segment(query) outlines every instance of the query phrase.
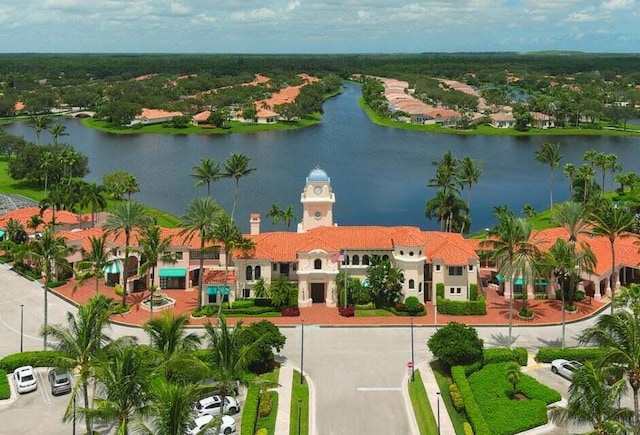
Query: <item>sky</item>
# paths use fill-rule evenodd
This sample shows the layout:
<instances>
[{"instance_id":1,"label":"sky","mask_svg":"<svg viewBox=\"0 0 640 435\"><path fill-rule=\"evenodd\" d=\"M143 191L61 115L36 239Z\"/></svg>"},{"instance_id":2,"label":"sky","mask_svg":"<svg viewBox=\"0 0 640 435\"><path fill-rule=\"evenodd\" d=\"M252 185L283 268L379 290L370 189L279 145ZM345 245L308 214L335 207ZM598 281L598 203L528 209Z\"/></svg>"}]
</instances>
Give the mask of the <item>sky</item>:
<instances>
[{"instance_id":1,"label":"sky","mask_svg":"<svg viewBox=\"0 0 640 435\"><path fill-rule=\"evenodd\" d=\"M636 53L640 51L640 0L413 0L148 0L0 0L0 52L11 53L346 53L388 53L571 50L590 52Z\"/></svg>"}]
</instances>

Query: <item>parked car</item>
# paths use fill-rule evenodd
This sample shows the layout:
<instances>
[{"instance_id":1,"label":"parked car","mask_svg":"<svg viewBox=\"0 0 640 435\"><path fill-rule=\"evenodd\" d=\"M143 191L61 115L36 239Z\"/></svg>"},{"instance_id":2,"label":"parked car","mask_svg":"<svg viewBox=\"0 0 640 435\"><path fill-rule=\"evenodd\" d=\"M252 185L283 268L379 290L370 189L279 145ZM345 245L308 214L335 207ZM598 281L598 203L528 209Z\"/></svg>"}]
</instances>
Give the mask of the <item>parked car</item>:
<instances>
[{"instance_id":1,"label":"parked car","mask_svg":"<svg viewBox=\"0 0 640 435\"><path fill-rule=\"evenodd\" d=\"M70 374L67 371L55 368L49 370L48 377L51 388L51 395L65 394L71 392L72 387Z\"/></svg>"},{"instance_id":2,"label":"parked car","mask_svg":"<svg viewBox=\"0 0 640 435\"><path fill-rule=\"evenodd\" d=\"M551 366L551 370L554 374L558 374L570 380L571 380L575 371L583 366L580 362L576 361L570 361L563 359L557 359L552 361Z\"/></svg>"},{"instance_id":3,"label":"parked car","mask_svg":"<svg viewBox=\"0 0 640 435\"><path fill-rule=\"evenodd\" d=\"M196 402L195 409L199 415L204 415L206 414L215 416L220 414L221 400L221 396L216 395L207 397ZM225 396L224 413L232 415L240 411L240 406L237 400L233 397L229 396Z\"/></svg>"},{"instance_id":4,"label":"parked car","mask_svg":"<svg viewBox=\"0 0 640 435\"><path fill-rule=\"evenodd\" d=\"M24 366L18 368L14 370L14 379L18 393L21 394L37 390L37 380L32 366Z\"/></svg>"},{"instance_id":5,"label":"parked car","mask_svg":"<svg viewBox=\"0 0 640 435\"><path fill-rule=\"evenodd\" d=\"M211 415L206 414L198 417L189 424L185 431L185 435L195 435L199 433L205 425L211 422L215 418ZM213 429L209 432L216 435L221 434L228 435L232 433L236 432L236 421L231 417L226 415L222 417L222 421L219 430Z\"/></svg>"}]
</instances>

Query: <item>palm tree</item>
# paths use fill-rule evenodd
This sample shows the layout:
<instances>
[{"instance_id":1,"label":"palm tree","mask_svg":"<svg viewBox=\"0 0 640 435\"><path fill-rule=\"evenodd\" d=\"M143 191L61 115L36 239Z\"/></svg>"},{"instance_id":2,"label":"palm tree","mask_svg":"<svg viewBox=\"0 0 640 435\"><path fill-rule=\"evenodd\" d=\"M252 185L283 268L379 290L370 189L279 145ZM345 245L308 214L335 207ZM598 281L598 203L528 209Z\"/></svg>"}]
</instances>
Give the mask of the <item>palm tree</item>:
<instances>
[{"instance_id":1,"label":"palm tree","mask_svg":"<svg viewBox=\"0 0 640 435\"><path fill-rule=\"evenodd\" d=\"M436 192L436 196L428 200L425 207L425 216L429 219L436 218L441 226L441 230L447 232L460 231L469 231L470 226L469 223L468 208L465 202L459 198L455 192L442 189Z\"/></svg>"},{"instance_id":2,"label":"palm tree","mask_svg":"<svg viewBox=\"0 0 640 435\"><path fill-rule=\"evenodd\" d=\"M92 215L92 228L95 227L95 223L97 210L104 210L108 204L105 196L106 192L105 187L94 182L85 184L82 190L82 197L81 202L82 206L90 206Z\"/></svg>"},{"instance_id":3,"label":"palm tree","mask_svg":"<svg viewBox=\"0 0 640 435\"><path fill-rule=\"evenodd\" d=\"M172 380L173 368L180 367L181 363L187 360L192 363L194 359L189 353L199 348L201 341L200 337L194 333L188 333L186 329L190 319L184 314L178 315L165 311L161 316L151 319L143 325L144 331L149 335L151 347L159 353L162 361L160 365L164 371L164 376L167 381Z\"/></svg>"},{"instance_id":4,"label":"palm tree","mask_svg":"<svg viewBox=\"0 0 640 435\"><path fill-rule=\"evenodd\" d=\"M220 179L223 175L220 171L220 164L209 158L204 158L199 165L195 165L193 168L194 172L190 175L198 180L194 186L197 187L206 184L207 188L207 195L210 196L210 186L211 182Z\"/></svg>"},{"instance_id":5,"label":"palm tree","mask_svg":"<svg viewBox=\"0 0 640 435\"><path fill-rule=\"evenodd\" d=\"M467 202L467 206L470 210L471 192L472 185L477 183L482 172L482 161L477 161L466 155L460 162L460 173L458 177L458 181L464 189L464 185L468 186Z\"/></svg>"},{"instance_id":6,"label":"palm tree","mask_svg":"<svg viewBox=\"0 0 640 435\"><path fill-rule=\"evenodd\" d=\"M626 210L618 206L608 199L602 201L599 207L589 215L588 219L592 227L590 231L590 235L606 237L610 243L612 264L611 262L610 288L611 290L611 313L613 314L615 302L615 293L617 281L615 255L615 239L629 237L629 231L633 230L634 220L634 216Z\"/></svg>"},{"instance_id":7,"label":"palm tree","mask_svg":"<svg viewBox=\"0 0 640 435\"><path fill-rule=\"evenodd\" d=\"M185 215L180 218L180 226L184 228L179 234L185 236L185 241L190 241L197 234L200 240L199 257L198 292L198 309L202 308L202 283L204 268L204 261L205 245L213 231L218 221L224 214L224 210L210 197L200 197L193 200L188 204Z\"/></svg>"},{"instance_id":8,"label":"palm tree","mask_svg":"<svg viewBox=\"0 0 640 435\"><path fill-rule=\"evenodd\" d=\"M510 362L505 368L505 376L507 380L513 387L512 397L515 397L517 390L517 386L520 381L521 377L520 365L516 362Z\"/></svg>"},{"instance_id":9,"label":"palm tree","mask_svg":"<svg viewBox=\"0 0 640 435\"><path fill-rule=\"evenodd\" d=\"M240 179L248 175L257 169L254 167L250 167L250 158L242 154L231 153L230 157L227 160L224 165L225 167L225 171L224 176L226 177L235 179L235 185L234 202L231 215L231 220L234 220L235 211L237 206L239 182Z\"/></svg>"},{"instance_id":10,"label":"palm tree","mask_svg":"<svg viewBox=\"0 0 640 435\"><path fill-rule=\"evenodd\" d=\"M589 195L589 186L597 184L592 180L595 175L595 170L592 166L586 165L582 165L576 170L575 177L583 182L583 206L586 206Z\"/></svg>"},{"instance_id":11,"label":"palm tree","mask_svg":"<svg viewBox=\"0 0 640 435\"><path fill-rule=\"evenodd\" d=\"M66 126L63 125L58 123L55 123L49 127L49 130L52 137L54 146L58 145L58 138L62 136L67 136L70 134L66 133Z\"/></svg>"},{"instance_id":12,"label":"palm tree","mask_svg":"<svg viewBox=\"0 0 640 435\"><path fill-rule=\"evenodd\" d=\"M612 153L611 154L607 154L605 158L606 159L606 163L607 169L611 172L611 176L613 179L613 174L622 170L622 166L617 160L617 155ZM603 184L603 192L604 190L604 182Z\"/></svg>"},{"instance_id":13,"label":"palm tree","mask_svg":"<svg viewBox=\"0 0 640 435\"><path fill-rule=\"evenodd\" d=\"M104 277L105 269L110 266L113 261L109 259L109 254L106 245L106 235L103 234L101 237L89 236L90 249L88 250L81 248L82 259L76 267L83 272L78 281L77 286L82 285L87 278L91 277L95 278L95 294L98 294L100 279Z\"/></svg>"},{"instance_id":14,"label":"palm tree","mask_svg":"<svg viewBox=\"0 0 640 435\"><path fill-rule=\"evenodd\" d=\"M625 392L626 386L623 379L609 385L608 368L594 366L590 361L574 373L569 390L568 402L566 407L552 406L549 413L550 420L558 425L571 427L589 424L595 429L589 434L604 434L627 433L626 427L633 422L633 411L627 408L619 408L619 403Z\"/></svg>"},{"instance_id":15,"label":"palm tree","mask_svg":"<svg viewBox=\"0 0 640 435\"><path fill-rule=\"evenodd\" d=\"M29 219L26 224L27 228L28 228L34 232L36 232L39 226L45 223L41 216L38 214L33 214Z\"/></svg>"},{"instance_id":16,"label":"palm tree","mask_svg":"<svg viewBox=\"0 0 640 435\"><path fill-rule=\"evenodd\" d=\"M266 217L270 217L272 220L272 224L275 226L280 220L282 216L282 211L278 205L276 202L272 203L269 211L267 212Z\"/></svg>"},{"instance_id":17,"label":"palm tree","mask_svg":"<svg viewBox=\"0 0 640 435\"><path fill-rule=\"evenodd\" d=\"M45 180L44 189L44 197L47 197L48 184L49 176L49 172L53 167L55 160L53 153L45 149L40 156L40 160L39 164L40 168L44 171Z\"/></svg>"},{"instance_id":18,"label":"palm tree","mask_svg":"<svg viewBox=\"0 0 640 435\"><path fill-rule=\"evenodd\" d=\"M136 177L132 174L128 174L127 178L124 178L122 187L125 194L126 192L127 194L129 202L131 199L131 194L140 192L140 188Z\"/></svg>"},{"instance_id":19,"label":"palm tree","mask_svg":"<svg viewBox=\"0 0 640 435\"><path fill-rule=\"evenodd\" d=\"M147 281L147 287L151 289L150 310L150 317L153 317L153 294L155 287L155 270L158 264L159 258L162 263L174 264L177 260L174 254L167 252L173 239L170 235L163 238L160 227L156 226L150 226L142 229L138 242L142 256L142 262L140 266L140 275L144 275L151 268L151 274Z\"/></svg>"},{"instance_id":20,"label":"palm tree","mask_svg":"<svg viewBox=\"0 0 640 435\"><path fill-rule=\"evenodd\" d=\"M124 289L122 297L122 306L126 306L127 282L129 275L129 255L131 251L131 236L134 231L144 228L150 223L150 219L144 207L140 204L136 202L127 201L117 205L116 207L108 217L106 222L103 228L106 230L106 234L113 234L117 236L124 233L125 237L125 257L123 263L123 273Z\"/></svg>"},{"instance_id":21,"label":"palm tree","mask_svg":"<svg viewBox=\"0 0 640 435\"><path fill-rule=\"evenodd\" d=\"M73 414L73 401L76 396L78 389L82 389L85 408L90 409L88 388L92 372L93 363L98 353L102 348L112 341L104 332L105 328L109 326L112 309L112 299L102 295L97 295L89 300L87 304L80 305L76 316L67 312L67 325L51 325L44 328L43 333L51 336L56 345L56 349L60 352L58 356L53 362L54 366L70 369L78 374L78 380L75 385L64 416L64 421L69 421ZM91 433L91 418L86 418L86 433Z\"/></svg>"},{"instance_id":22,"label":"palm tree","mask_svg":"<svg viewBox=\"0 0 640 435\"><path fill-rule=\"evenodd\" d=\"M613 365L624 370L627 379L633 391L633 396L636 433L640 433L640 407L639 402L640 380L640 320L632 312L625 310L619 310L611 314L604 314L598 317L595 325L582 333L579 337L579 343L584 344L589 343L594 344L604 350L605 354L599 363L603 366Z\"/></svg>"},{"instance_id":23,"label":"palm tree","mask_svg":"<svg viewBox=\"0 0 640 435\"><path fill-rule=\"evenodd\" d=\"M601 174L602 180L601 188L604 193L605 189L605 185L606 171L608 167L609 163L607 158L607 154L601 152L596 154L593 161L593 165L597 167L601 170Z\"/></svg>"},{"instance_id":24,"label":"palm tree","mask_svg":"<svg viewBox=\"0 0 640 435\"><path fill-rule=\"evenodd\" d=\"M573 199L573 185L574 177L576 170L576 166L572 163L567 163L564 167L564 174L569 180L569 190L570 194L569 197L572 201Z\"/></svg>"},{"instance_id":25,"label":"palm tree","mask_svg":"<svg viewBox=\"0 0 640 435\"><path fill-rule=\"evenodd\" d=\"M281 218L284 224L288 229L292 222L297 220L297 218L294 212L293 207L294 206L290 205L285 210L281 211Z\"/></svg>"},{"instance_id":26,"label":"palm tree","mask_svg":"<svg viewBox=\"0 0 640 435\"><path fill-rule=\"evenodd\" d=\"M44 334L43 332L44 345L43 350L47 349L48 302L48 285L54 276L54 271L56 275L63 271L72 269L65 257L74 252L74 248L67 245L65 237L56 237L51 228L46 228L42 233L40 239L35 239L29 243L26 251L22 253L23 258L28 260L40 270L41 270L45 279L43 288L44 292Z\"/></svg>"},{"instance_id":27,"label":"palm tree","mask_svg":"<svg viewBox=\"0 0 640 435\"><path fill-rule=\"evenodd\" d=\"M100 354L93 365L94 377L96 382L95 405L93 409L82 408L78 411L89 418L117 422L116 434L129 435L129 424L137 418L144 418L149 412L150 391L152 386L154 368L151 360L144 355L145 349L135 346L126 346L116 348Z\"/></svg>"},{"instance_id":28,"label":"palm tree","mask_svg":"<svg viewBox=\"0 0 640 435\"><path fill-rule=\"evenodd\" d=\"M43 130L47 130L48 126L50 122L50 117L43 115L32 116L33 125L32 128L34 128L37 140L37 144L40 145L40 136Z\"/></svg>"},{"instance_id":29,"label":"palm tree","mask_svg":"<svg viewBox=\"0 0 640 435\"><path fill-rule=\"evenodd\" d=\"M546 164L550 167L550 209L554 208L553 207L553 177L554 169L558 167L562 158L560 151L560 145L544 142L536 152L536 160Z\"/></svg>"}]
</instances>

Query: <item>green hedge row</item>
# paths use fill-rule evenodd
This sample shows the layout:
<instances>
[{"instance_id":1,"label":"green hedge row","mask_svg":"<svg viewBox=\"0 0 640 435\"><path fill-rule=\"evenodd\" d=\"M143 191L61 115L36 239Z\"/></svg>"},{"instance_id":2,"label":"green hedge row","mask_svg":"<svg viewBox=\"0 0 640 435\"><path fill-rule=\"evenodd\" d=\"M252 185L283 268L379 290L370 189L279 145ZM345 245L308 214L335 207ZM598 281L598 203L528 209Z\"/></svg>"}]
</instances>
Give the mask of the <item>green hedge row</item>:
<instances>
[{"instance_id":1,"label":"green hedge row","mask_svg":"<svg viewBox=\"0 0 640 435\"><path fill-rule=\"evenodd\" d=\"M259 306L252 306L244 308L224 308L223 305L222 314L235 315L258 315L275 312L279 313L278 309L273 307ZM214 305L207 305L198 310L197 309L193 311L193 315L197 317L205 316L210 317L217 316L218 310L218 306Z\"/></svg>"},{"instance_id":2,"label":"green hedge row","mask_svg":"<svg viewBox=\"0 0 640 435\"><path fill-rule=\"evenodd\" d=\"M0 400L5 400L10 398L10 392L11 394L9 382L7 375L7 372L4 370L0 369Z\"/></svg>"},{"instance_id":3,"label":"green hedge row","mask_svg":"<svg viewBox=\"0 0 640 435\"><path fill-rule=\"evenodd\" d=\"M29 365L35 367L48 367L52 365L52 361L61 356L59 351L46 350L48 351L30 351L9 355L0 360L0 369L4 369L7 373L11 373L18 367Z\"/></svg>"},{"instance_id":4,"label":"green hedge row","mask_svg":"<svg viewBox=\"0 0 640 435\"><path fill-rule=\"evenodd\" d=\"M483 365L511 361L515 361L522 366L526 366L528 361L528 351L524 348L516 348L512 349L506 348L493 348L489 349L484 349L483 356Z\"/></svg>"},{"instance_id":5,"label":"green hedge row","mask_svg":"<svg viewBox=\"0 0 640 435\"><path fill-rule=\"evenodd\" d=\"M603 349L597 348L567 348L563 349L557 348L541 348L536 355L536 361L544 363L549 363L556 359L561 359L574 360L582 362L593 360L597 360L603 357L606 353Z\"/></svg>"},{"instance_id":6,"label":"green hedge row","mask_svg":"<svg viewBox=\"0 0 640 435\"><path fill-rule=\"evenodd\" d=\"M370 302L366 304L355 304L355 309L358 310L364 311L371 310L375 310L376 308L375 304L372 302Z\"/></svg>"},{"instance_id":7,"label":"green hedge row","mask_svg":"<svg viewBox=\"0 0 640 435\"><path fill-rule=\"evenodd\" d=\"M256 386L251 386L248 390L246 398L243 407L240 433L252 434L253 432L257 416L258 408L258 404L260 393L260 388Z\"/></svg>"},{"instance_id":8,"label":"green hedge row","mask_svg":"<svg viewBox=\"0 0 640 435\"><path fill-rule=\"evenodd\" d=\"M479 407L466 376L464 367L460 366L452 366L451 371L452 379L457 386L464 403L465 412L469 421L471 424L476 435L492 435L490 430Z\"/></svg>"},{"instance_id":9,"label":"green hedge row","mask_svg":"<svg viewBox=\"0 0 640 435\"><path fill-rule=\"evenodd\" d=\"M399 311L394 307L389 307L388 310L392 313L397 316L403 317L407 317L412 316L417 317L426 316L427 314L426 308L425 308L421 311L414 313L410 313L407 311Z\"/></svg>"},{"instance_id":10,"label":"green hedge row","mask_svg":"<svg viewBox=\"0 0 640 435\"><path fill-rule=\"evenodd\" d=\"M437 309L439 314L460 315L485 315L487 311L486 306L486 301L483 295L478 295L478 299L475 301L455 301L437 296Z\"/></svg>"}]
</instances>

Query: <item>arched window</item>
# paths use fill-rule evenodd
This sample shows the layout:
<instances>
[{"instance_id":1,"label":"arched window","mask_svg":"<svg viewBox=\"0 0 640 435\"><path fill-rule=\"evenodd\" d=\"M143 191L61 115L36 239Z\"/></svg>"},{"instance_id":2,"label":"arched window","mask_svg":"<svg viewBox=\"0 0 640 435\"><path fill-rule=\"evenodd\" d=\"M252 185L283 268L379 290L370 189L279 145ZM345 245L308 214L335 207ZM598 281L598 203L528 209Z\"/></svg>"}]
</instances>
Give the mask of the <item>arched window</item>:
<instances>
[{"instance_id":1,"label":"arched window","mask_svg":"<svg viewBox=\"0 0 640 435\"><path fill-rule=\"evenodd\" d=\"M415 287L415 281L412 279L411 278L408 282L408 288L410 289L414 289Z\"/></svg>"},{"instance_id":2,"label":"arched window","mask_svg":"<svg viewBox=\"0 0 640 435\"><path fill-rule=\"evenodd\" d=\"M253 270L251 266L247 266L246 269L245 279L251 281L249 280L253 280Z\"/></svg>"},{"instance_id":3,"label":"arched window","mask_svg":"<svg viewBox=\"0 0 640 435\"><path fill-rule=\"evenodd\" d=\"M383 254L382 260L386 262L387 261L389 260L389 256L385 254L384 256Z\"/></svg>"},{"instance_id":4,"label":"arched window","mask_svg":"<svg viewBox=\"0 0 640 435\"><path fill-rule=\"evenodd\" d=\"M314 269L317 270L321 270L322 268L322 260L320 259L316 259L314 262Z\"/></svg>"},{"instance_id":5,"label":"arched window","mask_svg":"<svg viewBox=\"0 0 640 435\"><path fill-rule=\"evenodd\" d=\"M257 265L259 266L255 266L255 279L260 279L261 277L261 266Z\"/></svg>"},{"instance_id":6,"label":"arched window","mask_svg":"<svg viewBox=\"0 0 640 435\"><path fill-rule=\"evenodd\" d=\"M368 255L364 255L362 260L362 264L368 266L370 263L370 259Z\"/></svg>"},{"instance_id":7,"label":"arched window","mask_svg":"<svg viewBox=\"0 0 640 435\"><path fill-rule=\"evenodd\" d=\"M423 284L421 281L419 284L418 293L421 294L423 293Z\"/></svg>"},{"instance_id":8,"label":"arched window","mask_svg":"<svg viewBox=\"0 0 640 435\"><path fill-rule=\"evenodd\" d=\"M345 265L349 265L350 263L350 257L347 255L344 256L343 264Z\"/></svg>"},{"instance_id":9,"label":"arched window","mask_svg":"<svg viewBox=\"0 0 640 435\"><path fill-rule=\"evenodd\" d=\"M358 255L354 255L352 259L353 263L353 265L358 265L360 264L360 260Z\"/></svg>"}]
</instances>

